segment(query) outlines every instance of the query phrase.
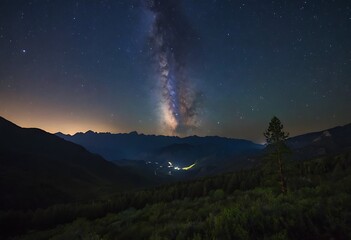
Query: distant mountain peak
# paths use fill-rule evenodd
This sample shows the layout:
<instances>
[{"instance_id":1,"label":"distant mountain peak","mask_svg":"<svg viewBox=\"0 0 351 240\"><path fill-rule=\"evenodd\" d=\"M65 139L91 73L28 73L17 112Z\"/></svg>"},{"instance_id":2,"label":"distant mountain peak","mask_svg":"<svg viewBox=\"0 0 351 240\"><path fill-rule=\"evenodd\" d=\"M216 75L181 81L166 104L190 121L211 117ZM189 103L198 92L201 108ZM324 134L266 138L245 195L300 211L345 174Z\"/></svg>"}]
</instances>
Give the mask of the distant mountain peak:
<instances>
[{"instance_id":1,"label":"distant mountain peak","mask_svg":"<svg viewBox=\"0 0 351 240\"><path fill-rule=\"evenodd\" d=\"M324 131L323 134L324 137L331 137L332 136L330 132L328 131Z\"/></svg>"},{"instance_id":2,"label":"distant mountain peak","mask_svg":"<svg viewBox=\"0 0 351 240\"><path fill-rule=\"evenodd\" d=\"M63 133L61 132L56 132L58 133L53 134L62 138L66 136L71 136L73 135Z\"/></svg>"},{"instance_id":3,"label":"distant mountain peak","mask_svg":"<svg viewBox=\"0 0 351 240\"><path fill-rule=\"evenodd\" d=\"M91 131L93 130L89 130L84 133L86 134L95 134L97 132Z\"/></svg>"},{"instance_id":4,"label":"distant mountain peak","mask_svg":"<svg viewBox=\"0 0 351 240\"><path fill-rule=\"evenodd\" d=\"M326 130L327 131L323 131L321 135L321 136L318 137L313 140L313 142L317 142L320 141L325 138L329 138L333 136L331 135L330 131Z\"/></svg>"}]
</instances>

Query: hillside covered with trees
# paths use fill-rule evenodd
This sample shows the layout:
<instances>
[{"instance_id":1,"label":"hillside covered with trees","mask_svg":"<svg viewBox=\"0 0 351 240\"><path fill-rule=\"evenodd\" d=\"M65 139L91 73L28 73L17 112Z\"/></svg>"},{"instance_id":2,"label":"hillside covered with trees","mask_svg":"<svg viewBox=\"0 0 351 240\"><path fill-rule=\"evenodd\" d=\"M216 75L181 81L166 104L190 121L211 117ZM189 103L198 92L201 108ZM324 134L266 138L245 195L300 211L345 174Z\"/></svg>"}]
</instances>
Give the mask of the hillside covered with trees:
<instances>
[{"instance_id":1,"label":"hillside covered with trees","mask_svg":"<svg viewBox=\"0 0 351 240\"><path fill-rule=\"evenodd\" d=\"M13 239L265 239L349 239L351 230L351 154L350 152L333 157L326 157L300 162L290 163L286 173L288 190L286 194L281 193L280 185L277 179L277 174L268 167L264 165L251 170L241 171L202 179L190 182L183 182L153 189L119 194L110 199L86 204L75 204L57 205L44 209L38 209L34 211L10 211L1 213L1 231L4 237L16 234L21 235Z\"/></svg>"},{"instance_id":2,"label":"hillside covered with trees","mask_svg":"<svg viewBox=\"0 0 351 240\"><path fill-rule=\"evenodd\" d=\"M351 239L351 152L349 147L335 153L303 160L291 157L293 151L285 143L289 133L284 132L283 125L278 118L274 117L264 134L268 145L260 157L255 160L256 164L253 168L237 171L159 186L112 193L103 195L98 198L88 198L84 200L58 204L46 205L36 208L3 208L0 212L0 238L33 240L46 239L102 239L106 240L113 239Z\"/></svg>"}]
</instances>

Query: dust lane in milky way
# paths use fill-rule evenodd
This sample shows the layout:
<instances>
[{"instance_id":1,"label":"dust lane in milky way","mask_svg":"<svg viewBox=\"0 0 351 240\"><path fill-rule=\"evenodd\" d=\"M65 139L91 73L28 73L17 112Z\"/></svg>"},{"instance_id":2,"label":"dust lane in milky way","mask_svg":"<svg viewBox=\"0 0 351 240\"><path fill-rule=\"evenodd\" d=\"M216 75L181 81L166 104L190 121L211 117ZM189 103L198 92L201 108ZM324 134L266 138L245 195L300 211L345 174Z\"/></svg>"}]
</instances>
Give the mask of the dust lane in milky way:
<instances>
[{"instance_id":1,"label":"dust lane in milky way","mask_svg":"<svg viewBox=\"0 0 351 240\"><path fill-rule=\"evenodd\" d=\"M173 135L185 135L196 129L199 123L198 116L200 94L196 90L191 87L190 79L187 72L187 53L193 45L193 40L196 35L183 14L179 1L174 0L166 1L160 1L154 0L145 2L146 8L150 10L153 16L152 29L150 33L150 42L152 54L156 63L157 78L160 82L160 114L161 120L166 132Z\"/></svg>"}]
</instances>

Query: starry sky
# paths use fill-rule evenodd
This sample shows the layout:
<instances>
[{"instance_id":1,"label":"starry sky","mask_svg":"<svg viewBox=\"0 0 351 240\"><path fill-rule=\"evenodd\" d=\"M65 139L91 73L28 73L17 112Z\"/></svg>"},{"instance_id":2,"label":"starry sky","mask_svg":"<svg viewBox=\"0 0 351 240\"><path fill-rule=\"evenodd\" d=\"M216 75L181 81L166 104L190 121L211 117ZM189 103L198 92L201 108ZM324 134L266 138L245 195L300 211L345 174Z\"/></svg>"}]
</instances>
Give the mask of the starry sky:
<instances>
[{"instance_id":1,"label":"starry sky","mask_svg":"<svg viewBox=\"0 0 351 240\"><path fill-rule=\"evenodd\" d=\"M24 127L37 127L53 133L60 131L66 133L91 130L99 132L125 132L136 131L147 134L194 135L214 135L248 139L258 142L263 140L263 133L273 115L278 116L292 135L323 129L351 122L351 43L351 1L339 0L300 1L235 0L128 0L75 1L41 0L35 1L1 0L0 5L0 115ZM171 72L160 59L168 53L167 63L176 73L176 84L183 86L182 94L176 93L176 99L167 99L164 94L173 95L172 89L162 89L162 71ZM166 131L163 123L166 113L186 127L187 131ZM188 108L181 118L177 118L180 106L168 113L161 110L162 106L184 103ZM190 114L188 110L193 108L195 96L199 99L194 114Z\"/></svg>"}]
</instances>

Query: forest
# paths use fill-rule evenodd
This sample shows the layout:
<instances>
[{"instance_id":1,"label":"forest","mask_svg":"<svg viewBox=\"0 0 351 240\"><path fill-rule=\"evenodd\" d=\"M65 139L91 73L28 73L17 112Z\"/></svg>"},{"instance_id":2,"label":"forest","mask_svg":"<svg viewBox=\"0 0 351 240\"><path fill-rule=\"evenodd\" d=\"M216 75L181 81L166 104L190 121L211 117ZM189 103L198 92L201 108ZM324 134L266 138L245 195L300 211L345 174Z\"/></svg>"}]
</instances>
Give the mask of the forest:
<instances>
[{"instance_id":1,"label":"forest","mask_svg":"<svg viewBox=\"0 0 351 240\"><path fill-rule=\"evenodd\" d=\"M286 161L287 193L281 193L277 172L269 160L254 168L186 182L181 182L151 189L120 193L108 199L86 203L78 203L55 205L48 208L23 211L3 211L0 215L1 234L3 238L18 239L156 239L351 239L351 158L350 151L333 157L325 157L302 161Z\"/></svg>"}]
</instances>

